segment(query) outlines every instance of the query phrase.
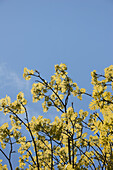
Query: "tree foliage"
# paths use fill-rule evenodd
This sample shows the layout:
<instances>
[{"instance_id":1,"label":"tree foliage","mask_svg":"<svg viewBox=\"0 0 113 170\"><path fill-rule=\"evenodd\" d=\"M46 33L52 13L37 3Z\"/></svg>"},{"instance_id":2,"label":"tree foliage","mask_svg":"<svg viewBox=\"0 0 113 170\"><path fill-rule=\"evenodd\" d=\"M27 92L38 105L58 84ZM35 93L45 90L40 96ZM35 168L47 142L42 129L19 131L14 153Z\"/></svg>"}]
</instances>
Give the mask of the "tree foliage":
<instances>
[{"instance_id":1,"label":"tree foliage","mask_svg":"<svg viewBox=\"0 0 113 170\"><path fill-rule=\"evenodd\" d=\"M96 71L91 72L92 80L93 90L92 94L87 93L84 88L79 88L77 84L68 76L67 67L64 63L59 65L55 65L55 74L51 77L51 81L47 82L40 74L37 70L33 71L26 68L24 70L23 77L27 80L31 79L31 77L35 77L35 83L33 83L31 91L33 98L33 102L43 101L42 106L44 112L48 112L50 108L54 108L62 114L59 118L57 115L52 123L50 119L44 118L41 115L37 117L33 116L31 120L29 120L29 115L26 107L27 101L24 97L24 93L22 92L19 93L16 100L12 102L11 101L10 97L6 95L6 97L0 100L0 109L1 113L8 114L10 118L10 122L5 122L0 128L0 142L1 144L0 151L5 160L6 159L11 170L14 169L13 164L12 155L15 154L15 158L19 152L18 165L15 170L24 169L35 170L52 170L57 169L62 170L66 169L69 170L73 169L77 170L82 169L90 169L94 170L99 169L113 169L113 97L112 93L113 87L113 67L112 65L105 69L105 74L101 75L101 74L96 73ZM79 112L76 112L73 102L71 103L69 99L76 100L76 97L81 100L83 95L89 96L92 100L89 104L90 111L83 111L81 107ZM5 170L8 169L6 163L4 166L2 163L2 158L0 161L0 168ZM18 151L14 150L14 145L18 146ZM8 144L9 151L5 152ZM24 114L24 118L22 118L21 114ZM28 135L24 135L25 130Z\"/></svg>"}]
</instances>

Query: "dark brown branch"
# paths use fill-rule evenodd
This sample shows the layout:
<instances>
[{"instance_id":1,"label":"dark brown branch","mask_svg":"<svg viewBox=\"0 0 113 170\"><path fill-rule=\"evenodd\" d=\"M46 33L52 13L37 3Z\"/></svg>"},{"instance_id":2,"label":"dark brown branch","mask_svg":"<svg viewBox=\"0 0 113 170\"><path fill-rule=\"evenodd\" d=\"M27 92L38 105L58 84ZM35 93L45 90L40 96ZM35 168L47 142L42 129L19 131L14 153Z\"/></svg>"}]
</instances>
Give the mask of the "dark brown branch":
<instances>
[{"instance_id":1,"label":"dark brown branch","mask_svg":"<svg viewBox=\"0 0 113 170\"><path fill-rule=\"evenodd\" d=\"M33 141L35 151L36 157L37 166L38 170L39 170L39 163L38 159L37 148L36 143L31 130L30 127L30 126L28 118L28 114L25 106L21 103L25 110L27 123L28 123L28 129L30 133L31 137Z\"/></svg>"},{"instance_id":2,"label":"dark brown branch","mask_svg":"<svg viewBox=\"0 0 113 170\"><path fill-rule=\"evenodd\" d=\"M96 170L95 164L93 162L90 157L85 154L78 146L76 146L80 151L80 152L86 156L92 164L95 170Z\"/></svg>"},{"instance_id":3,"label":"dark brown branch","mask_svg":"<svg viewBox=\"0 0 113 170\"><path fill-rule=\"evenodd\" d=\"M103 124L104 124L103 120L98 116L96 112L94 113L92 113L98 117L98 118L102 123Z\"/></svg>"},{"instance_id":4,"label":"dark brown branch","mask_svg":"<svg viewBox=\"0 0 113 170\"><path fill-rule=\"evenodd\" d=\"M38 76L34 74L27 74L33 76L40 78L41 81L42 79L42 81L47 87L51 89L51 90L58 98L61 102L63 106L65 106L63 102L60 98L58 94L52 89L54 88L51 88L47 82L42 78L37 70L35 70L38 74Z\"/></svg>"},{"instance_id":5,"label":"dark brown branch","mask_svg":"<svg viewBox=\"0 0 113 170\"><path fill-rule=\"evenodd\" d=\"M50 138L51 148L51 170L53 170L53 149L52 142L52 138Z\"/></svg>"},{"instance_id":6,"label":"dark brown branch","mask_svg":"<svg viewBox=\"0 0 113 170\"><path fill-rule=\"evenodd\" d=\"M0 150L7 160L8 160L11 170L13 170L12 164L10 158L7 157L7 156L1 148Z\"/></svg>"}]
</instances>

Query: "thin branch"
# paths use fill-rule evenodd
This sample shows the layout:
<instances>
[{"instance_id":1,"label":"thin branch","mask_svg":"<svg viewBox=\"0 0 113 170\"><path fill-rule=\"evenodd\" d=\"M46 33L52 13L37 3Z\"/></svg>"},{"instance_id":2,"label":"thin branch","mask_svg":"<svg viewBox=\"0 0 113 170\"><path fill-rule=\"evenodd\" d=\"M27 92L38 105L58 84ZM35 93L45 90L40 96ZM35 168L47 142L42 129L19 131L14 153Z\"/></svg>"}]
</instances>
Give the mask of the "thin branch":
<instances>
[{"instance_id":1,"label":"thin branch","mask_svg":"<svg viewBox=\"0 0 113 170\"><path fill-rule=\"evenodd\" d=\"M38 73L38 76L34 74L27 74L33 76L40 78L40 81L41 79L43 83L44 82L47 87L51 89L51 90L58 98L61 102L63 106L65 106L63 102L60 98L58 94L55 92L51 86L49 86L49 84L42 78L37 70L34 71Z\"/></svg>"},{"instance_id":2,"label":"thin branch","mask_svg":"<svg viewBox=\"0 0 113 170\"><path fill-rule=\"evenodd\" d=\"M7 156L1 148L0 150L7 160L8 160L11 170L13 170L13 168L11 162L11 161Z\"/></svg>"},{"instance_id":3,"label":"thin branch","mask_svg":"<svg viewBox=\"0 0 113 170\"><path fill-rule=\"evenodd\" d=\"M11 148L9 154L9 158L11 161L11 154L13 149L12 146L13 144L11 140L11 137L9 135L10 144Z\"/></svg>"},{"instance_id":4,"label":"thin branch","mask_svg":"<svg viewBox=\"0 0 113 170\"><path fill-rule=\"evenodd\" d=\"M51 170L53 170L53 149L52 142L52 138L50 138L51 148Z\"/></svg>"},{"instance_id":5,"label":"thin branch","mask_svg":"<svg viewBox=\"0 0 113 170\"><path fill-rule=\"evenodd\" d=\"M95 164L93 162L89 156L87 156L87 154L82 151L78 146L76 146L80 151L80 152L86 156L92 164L95 170L96 170Z\"/></svg>"},{"instance_id":6,"label":"thin branch","mask_svg":"<svg viewBox=\"0 0 113 170\"><path fill-rule=\"evenodd\" d=\"M85 92L84 94L89 96L92 97L92 95L88 93Z\"/></svg>"},{"instance_id":7,"label":"thin branch","mask_svg":"<svg viewBox=\"0 0 113 170\"><path fill-rule=\"evenodd\" d=\"M39 163L38 159L37 148L36 143L31 130L30 127L29 121L28 118L28 114L25 106L21 103L25 110L27 123L28 123L28 129L29 131L34 144L35 153L36 155L36 159L38 170L39 170Z\"/></svg>"},{"instance_id":8,"label":"thin branch","mask_svg":"<svg viewBox=\"0 0 113 170\"><path fill-rule=\"evenodd\" d=\"M98 117L98 118L102 123L103 124L104 124L103 120L98 116L96 112L94 113L92 113Z\"/></svg>"}]
</instances>

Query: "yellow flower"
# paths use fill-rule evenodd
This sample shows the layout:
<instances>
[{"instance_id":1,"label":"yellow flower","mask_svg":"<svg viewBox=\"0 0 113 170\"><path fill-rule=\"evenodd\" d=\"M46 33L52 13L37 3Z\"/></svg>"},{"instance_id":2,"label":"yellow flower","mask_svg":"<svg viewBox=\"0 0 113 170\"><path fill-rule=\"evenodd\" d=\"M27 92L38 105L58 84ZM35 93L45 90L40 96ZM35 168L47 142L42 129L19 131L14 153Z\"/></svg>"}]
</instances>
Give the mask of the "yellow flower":
<instances>
[{"instance_id":1,"label":"yellow flower","mask_svg":"<svg viewBox=\"0 0 113 170\"><path fill-rule=\"evenodd\" d=\"M86 89L84 88L82 88L81 87L80 92L84 94L86 91Z\"/></svg>"},{"instance_id":2,"label":"yellow flower","mask_svg":"<svg viewBox=\"0 0 113 170\"><path fill-rule=\"evenodd\" d=\"M30 70L25 67L24 69L23 78L26 80L28 80L32 77L29 75L33 75L34 73L34 71L32 70Z\"/></svg>"}]
</instances>

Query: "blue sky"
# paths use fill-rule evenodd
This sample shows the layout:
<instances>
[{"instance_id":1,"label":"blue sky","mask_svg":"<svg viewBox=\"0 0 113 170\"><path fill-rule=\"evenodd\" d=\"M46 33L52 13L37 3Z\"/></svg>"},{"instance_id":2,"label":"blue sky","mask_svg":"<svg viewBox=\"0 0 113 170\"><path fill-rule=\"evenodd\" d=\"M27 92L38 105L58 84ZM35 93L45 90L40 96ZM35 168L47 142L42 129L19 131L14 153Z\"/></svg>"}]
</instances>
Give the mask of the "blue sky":
<instances>
[{"instance_id":1,"label":"blue sky","mask_svg":"<svg viewBox=\"0 0 113 170\"><path fill-rule=\"evenodd\" d=\"M92 89L90 72L95 69L98 73L103 73L105 67L107 67L113 63L113 0L93 0L95 1L87 0L70 0L21 0L17 1L13 0L1 0L0 3L0 98L5 97L6 94L10 96L14 100L18 92L23 91L29 101L28 109L32 112L42 112L40 104L38 105L32 105L31 102L32 101L30 93L31 86L33 81L27 82L22 77L24 67L31 69L38 69L44 78L49 81L51 75L54 73L54 65L56 64L65 63L68 67L68 71L70 76L81 88L85 87L90 93ZM48 113L48 117L50 116L52 119L52 115Z\"/></svg>"}]
</instances>

